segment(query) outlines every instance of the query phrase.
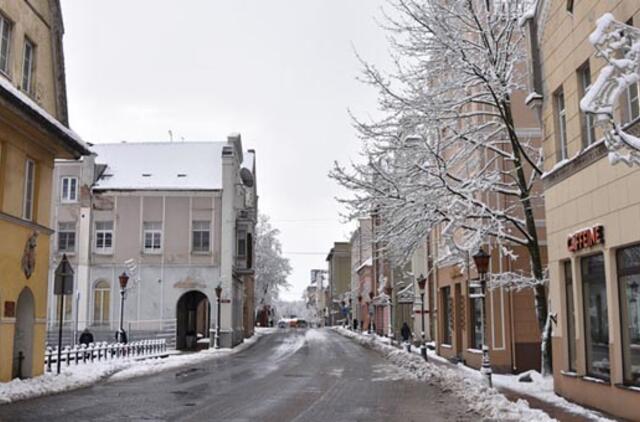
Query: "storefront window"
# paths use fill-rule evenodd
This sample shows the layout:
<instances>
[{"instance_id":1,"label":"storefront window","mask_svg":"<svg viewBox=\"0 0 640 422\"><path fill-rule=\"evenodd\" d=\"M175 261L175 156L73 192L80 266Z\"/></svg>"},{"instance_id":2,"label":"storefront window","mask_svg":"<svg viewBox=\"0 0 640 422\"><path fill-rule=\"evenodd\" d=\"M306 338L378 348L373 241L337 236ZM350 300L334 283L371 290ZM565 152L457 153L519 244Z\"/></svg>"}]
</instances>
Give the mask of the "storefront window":
<instances>
[{"instance_id":1,"label":"storefront window","mask_svg":"<svg viewBox=\"0 0 640 422\"><path fill-rule=\"evenodd\" d=\"M598 378L609 379L610 369L608 313L603 253L581 258L581 271L583 290L583 297L586 351L587 374Z\"/></svg>"},{"instance_id":2,"label":"storefront window","mask_svg":"<svg viewBox=\"0 0 640 422\"><path fill-rule=\"evenodd\" d=\"M640 386L640 271L640 244L635 246L619 250L617 256L619 284L621 325L623 358L623 377L624 383L629 385Z\"/></svg>"},{"instance_id":3,"label":"storefront window","mask_svg":"<svg viewBox=\"0 0 640 422\"><path fill-rule=\"evenodd\" d=\"M442 299L443 307L442 311L444 327L443 328L443 343L449 345L452 343L451 338L452 338L453 322L452 303L452 299L450 293L450 287L443 287L442 290Z\"/></svg>"},{"instance_id":4,"label":"storefront window","mask_svg":"<svg viewBox=\"0 0 640 422\"><path fill-rule=\"evenodd\" d=\"M576 370L576 343L575 320L574 295L573 286L573 279L572 274L571 261L567 261L563 263L564 270L564 274L566 298L566 318L568 349L568 364L569 362L568 370L575 372Z\"/></svg>"}]
</instances>

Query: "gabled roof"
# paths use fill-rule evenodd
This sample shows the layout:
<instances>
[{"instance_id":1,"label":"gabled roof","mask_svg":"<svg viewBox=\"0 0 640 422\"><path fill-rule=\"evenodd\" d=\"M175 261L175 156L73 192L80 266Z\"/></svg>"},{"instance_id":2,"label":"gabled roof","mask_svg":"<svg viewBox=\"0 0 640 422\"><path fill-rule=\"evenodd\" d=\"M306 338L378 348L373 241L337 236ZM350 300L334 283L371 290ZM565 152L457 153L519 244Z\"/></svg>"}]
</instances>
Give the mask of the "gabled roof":
<instances>
[{"instance_id":1,"label":"gabled roof","mask_svg":"<svg viewBox=\"0 0 640 422\"><path fill-rule=\"evenodd\" d=\"M97 155L96 164L106 164L106 168L96 183L94 190L222 190L222 149L226 142L166 142L95 144L92 148Z\"/></svg>"}]
</instances>

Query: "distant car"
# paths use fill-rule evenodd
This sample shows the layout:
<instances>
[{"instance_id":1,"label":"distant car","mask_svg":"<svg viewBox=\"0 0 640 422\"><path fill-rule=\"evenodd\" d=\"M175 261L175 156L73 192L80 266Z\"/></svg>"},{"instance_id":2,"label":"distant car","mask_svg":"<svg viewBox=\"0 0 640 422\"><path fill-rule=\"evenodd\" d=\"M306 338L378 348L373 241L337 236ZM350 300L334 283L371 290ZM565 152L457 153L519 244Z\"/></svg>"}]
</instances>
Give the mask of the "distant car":
<instances>
[{"instance_id":1,"label":"distant car","mask_svg":"<svg viewBox=\"0 0 640 422\"><path fill-rule=\"evenodd\" d=\"M286 321L282 320L279 320L277 324L278 328L279 328L283 329L288 327L289 325Z\"/></svg>"},{"instance_id":2,"label":"distant car","mask_svg":"<svg viewBox=\"0 0 640 422\"><path fill-rule=\"evenodd\" d=\"M299 328L307 328L308 326L308 322L302 319L297 319L296 323L296 327Z\"/></svg>"}]
</instances>

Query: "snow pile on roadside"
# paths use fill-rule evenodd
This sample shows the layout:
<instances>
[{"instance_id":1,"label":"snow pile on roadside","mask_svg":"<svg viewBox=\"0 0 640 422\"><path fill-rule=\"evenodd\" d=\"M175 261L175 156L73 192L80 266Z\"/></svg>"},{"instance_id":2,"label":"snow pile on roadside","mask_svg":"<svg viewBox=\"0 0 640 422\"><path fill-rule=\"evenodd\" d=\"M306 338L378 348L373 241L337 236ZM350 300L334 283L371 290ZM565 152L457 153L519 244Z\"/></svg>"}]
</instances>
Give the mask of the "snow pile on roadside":
<instances>
[{"instance_id":1,"label":"snow pile on roadside","mask_svg":"<svg viewBox=\"0 0 640 422\"><path fill-rule=\"evenodd\" d=\"M450 392L465 402L471 410L490 420L513 421L527 420L532 421L554 421L545 413L536 409L531 409L526 401L522 400L515 402L510 401L496 390L465 376L456 370L426 362L419 356L415 354L410 354L387 344L383 344L376 340L375 336L367 336L355 333L343 328L333 328L343 336L353 339L362 345L379 352L396 365L415 374L418 379L438 385L443 392Z\"/></svg>"},{"instance_id":2,"label":"snow pile on roadside","mask_svg":"<svg viewBox=\"0 0 640 422\"><path fill-rule=\"evenodd\" d=\"M551 376L543 377L538 371L528 371L527 373L531 378L532 382L521 382L517 380L525 373L519 375L493 374L493 384L500 388L505 388L523 394L531 396L572 413L583 416L591 420L602 422L613 421L604 417L597 412L568 401L554 392L553 378ZM479 371L475 371L479 375Z\"/></svg>"},{"instance_id":3,"label":"snow pile on roadside","mask_svg":"<svg viewBox=\"0 0 640 422\"><path fill-rule=\"evenodd\" d=\"M88 387L104 380L118 381L140 376L153 374L164 371L195 364L241 352L256 342L258 338L271 332L271 329L258 330L251 338L247 339L241 344L232 349L210 349L195 353L179 354L163 358L153 358L145 360L135 360L135 358L96 362L76 366L62 367L62 371L59 376L54 373L46 373L40 376L24 380L16 379L6 383L0 383L0 405L17 401Z\"/></svg>"}]
</instances>

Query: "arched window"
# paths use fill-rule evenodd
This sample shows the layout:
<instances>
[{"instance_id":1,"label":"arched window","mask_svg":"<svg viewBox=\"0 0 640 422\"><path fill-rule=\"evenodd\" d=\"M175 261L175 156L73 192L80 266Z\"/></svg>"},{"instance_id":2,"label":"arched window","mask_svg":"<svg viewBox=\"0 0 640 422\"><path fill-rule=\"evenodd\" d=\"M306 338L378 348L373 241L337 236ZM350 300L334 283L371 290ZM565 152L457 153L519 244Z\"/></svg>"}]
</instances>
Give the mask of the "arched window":
<instances>
[{"instance_id":1,"label":"arched window","mask_svg":"<svg viewBox=\"0 0 640 422\"><path fill-rule=\"evenodd\" d=\"M110 285L107 281L101 280L94 285L94 306L93 321L95 325L104 325L109 323L110 317Z\"/></svg>"}]
</instances>

